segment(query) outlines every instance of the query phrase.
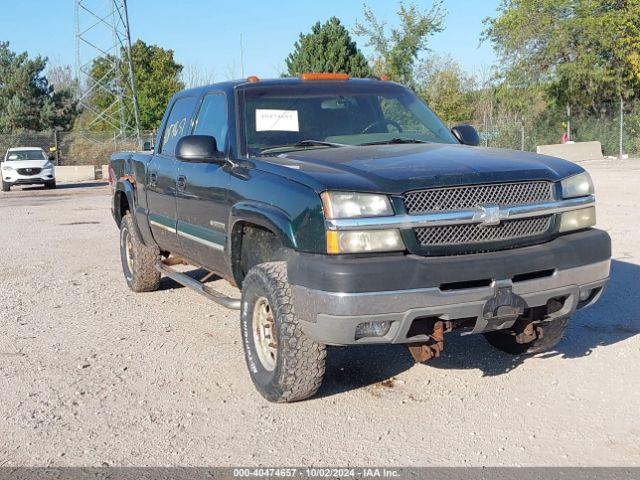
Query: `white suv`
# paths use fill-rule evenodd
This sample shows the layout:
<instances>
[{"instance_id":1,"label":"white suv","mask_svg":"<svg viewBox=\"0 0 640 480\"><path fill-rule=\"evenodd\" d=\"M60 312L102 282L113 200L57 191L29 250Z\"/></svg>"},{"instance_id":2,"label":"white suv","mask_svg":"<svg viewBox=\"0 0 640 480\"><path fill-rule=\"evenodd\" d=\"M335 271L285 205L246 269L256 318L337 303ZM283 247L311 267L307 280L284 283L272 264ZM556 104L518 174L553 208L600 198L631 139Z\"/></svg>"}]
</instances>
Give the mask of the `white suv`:
<instances>
[{"instance_id":1,"label":"white suv","mask_svg":"<svg viewBox=\"0 0 640 480\"><path fill-rule=\"evenodd\" d=\"M0 171L2 182L2 191L7 192L14 185L23 185L42 184L47 188L52 189L56 187L55 172L54 166L50 161L42 148L34 147L21 147L17 148L10 148L6 153L3 161L0 165Z\"/></svg>"}]
</instances>

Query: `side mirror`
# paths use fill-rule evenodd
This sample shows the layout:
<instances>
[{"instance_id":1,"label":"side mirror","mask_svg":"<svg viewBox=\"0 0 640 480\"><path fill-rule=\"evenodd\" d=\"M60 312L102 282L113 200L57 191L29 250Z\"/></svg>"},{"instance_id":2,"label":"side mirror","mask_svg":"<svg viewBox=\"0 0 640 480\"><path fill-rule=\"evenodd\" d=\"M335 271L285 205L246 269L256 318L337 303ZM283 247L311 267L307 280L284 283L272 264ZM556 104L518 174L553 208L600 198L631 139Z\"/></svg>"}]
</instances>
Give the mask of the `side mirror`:
<instances>
[{"instance_id":1,"label":"side mirror","mask_svg":"<svg viewBox=\"0 0 640 480\"><path fill-rule=\"evenodd\" d=\"M480 138L477 131L473 126L464 124L463 125L459 125L452 128L452 133L461 144L472 146L478 146L480 143Z\"/></svg>"},{"instance_id":2,"label":"side mirror","mask_svg":"<svg viewBox=\"0 0 640 480\"><path fill-rule=\"evenodd\" d=\"M149 141L145 141L143 144L143 151L151 151L152 149L151 142Z\"/></svg>"},{"instance_id":3,"label":"side mirror","mask_svg":"<svg viewBox=\"0 0 640 480\"><path fill-rule=\"evenodd\" d=\"M50 161L54 161L56 158L56 156L52 154L48 155L48 160Z\"/></svg>"},{"instance_id":4,"label":"side mirror","mask_svg":"<svg viewBox=\"0 0 640 480\"><path fill-rule=\"evenodd\" d=\"M175 149L175 157L179 160L189 162L203 163L208 162L212 162L216 163L222 161L223 157L223 153L218 151L216 139L212 136L202 135L190 135L181 138L178 142Z\"/></svg>"}]
</instances>

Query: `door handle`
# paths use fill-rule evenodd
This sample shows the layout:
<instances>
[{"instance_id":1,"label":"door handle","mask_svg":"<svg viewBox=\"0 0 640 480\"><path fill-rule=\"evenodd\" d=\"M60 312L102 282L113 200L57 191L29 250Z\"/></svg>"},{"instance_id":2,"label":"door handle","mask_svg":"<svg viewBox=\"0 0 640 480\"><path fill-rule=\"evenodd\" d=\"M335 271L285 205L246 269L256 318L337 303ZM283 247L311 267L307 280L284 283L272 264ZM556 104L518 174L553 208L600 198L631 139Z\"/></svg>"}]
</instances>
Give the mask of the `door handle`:
<instances>
[{"instance_id":1,"label":"door handle","mask_svg":"<svg viewBox=\"0 0 640 480\"><path fill-rule=\"evenodd\" d=\"M182 191L184 191L186 187L187 181L187 180L186 176L182 175L179 175L177 179L177 190Z\"/></svg>"},{"instance_id":2,"label":"door handle","mask_svg":"<svg viewBox=\"0 0 640 480\"><path fill-rule=\"evenodd\" d=\"M149 186L151 187L155 187L157 184L157 174L156 172L152 172L151 174L150 172Z\"/></svg>"}]
</instances>

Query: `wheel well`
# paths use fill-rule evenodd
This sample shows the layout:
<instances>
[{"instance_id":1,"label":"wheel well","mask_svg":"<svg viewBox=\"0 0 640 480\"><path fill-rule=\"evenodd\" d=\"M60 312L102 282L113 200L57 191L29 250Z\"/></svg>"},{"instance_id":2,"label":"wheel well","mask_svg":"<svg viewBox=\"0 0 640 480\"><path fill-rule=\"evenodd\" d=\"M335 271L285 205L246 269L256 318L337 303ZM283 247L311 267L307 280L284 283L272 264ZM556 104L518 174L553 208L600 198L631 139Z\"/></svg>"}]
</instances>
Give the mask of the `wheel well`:
<instances>
[{"instance_id":1,"label":"wheel well","mask_svg":"<svg viewBox=\"0 0 640 480\"><path fill-rule=\"evenodd\" d=\"M118 227L120 227L121 222L126 213L130 211L130 207L129 204L128 199L125 193L121 191L117 191L115 200L116 212L116 219Z\"/></svg>"},{"instance_id":2,"label":"wheel well","mask_svg":"<svg viewBox=\"0 0 640 480\"><path fill-rule=\"evenodd\" d=\"M244 279L249 270L256 265L267 262L287 260L287 250L278 236L269 229L253 224L246 222L239 222L234 225L232 233L232 243L231 262L234 279L239 288L241 286Z\"/></svg>"}]
</instances>

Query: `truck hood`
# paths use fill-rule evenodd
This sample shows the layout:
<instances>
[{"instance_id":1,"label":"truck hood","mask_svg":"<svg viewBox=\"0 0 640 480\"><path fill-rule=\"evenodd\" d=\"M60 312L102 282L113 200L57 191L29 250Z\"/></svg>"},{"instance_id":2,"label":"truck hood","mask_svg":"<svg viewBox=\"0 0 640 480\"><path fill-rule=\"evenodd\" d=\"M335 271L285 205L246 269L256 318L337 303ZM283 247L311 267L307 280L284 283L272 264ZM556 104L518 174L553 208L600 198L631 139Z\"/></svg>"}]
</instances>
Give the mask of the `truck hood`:
<instances>
[{"instance_id":1,"label":"truck hood","mask_svg":"<svg viewBox=\"0 0 640 480\"><path fill-rule=\"evenodd\" d=\"M15 160L4 162L3 165L10 166L15 169L32 168L43 168L48 162L48 160Z\"/></svg>"},{"instance_id":2,"label":"truck hood","mask_svg":"<svg viewBox=\"0 0 640 480\"><path fill-rule=\"evenodd\" d=\"M408 144L404 145L351 146L336 148L317 148L286 153L273 157L260 157L255 160L257 168L290 178L320 191L331 189L338 190L366 191L399 194L412 189L515 181L538 180L558 181L569 176L582 172L582 168L568 161L532 153L509 150L444 144Z\"/></svg>"}]
</instances>

